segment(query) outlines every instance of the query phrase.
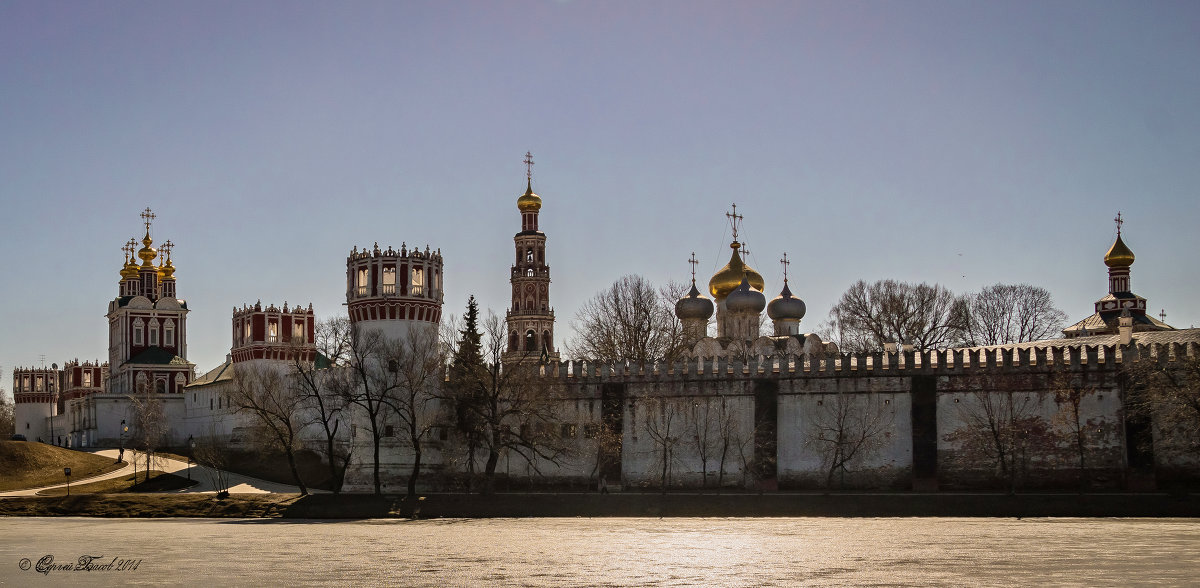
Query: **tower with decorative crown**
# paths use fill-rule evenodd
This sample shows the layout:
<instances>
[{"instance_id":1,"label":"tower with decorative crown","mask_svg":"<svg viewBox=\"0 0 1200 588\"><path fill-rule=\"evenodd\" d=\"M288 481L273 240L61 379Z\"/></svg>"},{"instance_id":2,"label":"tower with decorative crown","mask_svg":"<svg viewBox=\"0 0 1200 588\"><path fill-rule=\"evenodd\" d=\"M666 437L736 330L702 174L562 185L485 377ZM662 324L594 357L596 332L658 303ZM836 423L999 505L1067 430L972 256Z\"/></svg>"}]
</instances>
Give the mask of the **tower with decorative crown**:
<instances>
[{"instance_id":1,"label":"tower with decorative crown","mask_svg":"<svg viewBox=\"0 0 1200 588\"><path fill-rule=\"evenodd\" d=\"M135 252L141 263L134 262L134 240L124 246L126 257L122 270L118 297L109 303L108 314L110 336L108 393L126 395L149 393L178 394L193 377L193 364L187 361L186 318L189 311L186 302L177 298L175 270L170 254L173 244L167 240L162 246L163 256L154 247L150 229L156 216L148 207L141 214L145 228L143 247Z\"/></svg>"},{"instance_id":2,"label":"tower with decorative crown","mask_svg":"<svg viewBox=\"0 0 1200 588\"><path fill-rule=\"evenodd\" d=\"M389 247L383 251L376 242L373 248L360 250L356 246L347 258L347 306L350 320L356 331L374 331L392 340L399 340L409 336L413 328L419 326L435 333L440 320L443 301L443 260L440 250L431 250L427 244L424 251L417 248L409 250L403 242L400 251Z\"/></svg>"},{"instance_id":3,"label":"tower with decorative crown","mask_svg":"<svg viewBox=\"0 0 1200 588\"><path fill-rule=\"evenodd\" d=\"M1109 335L1118 333L1124 316L1127 327L1131 327L1131 332L1173 330L1171 326L1147 314L1147 299L1131 292L1130 269L1136 258L1122 238L1122 226L1124 222L1120 212L1114 220L1117 226L1117 237L1104 257L1104 262L1108 269L1108 293L1095 303L1094 314L1064 329L1063 333L1066 338L1100 335Z\"/></svg>"},{"instance_id":4,"label":"tower with decorative crown","mask_svg":"<svg viewBox=\"0 0 1200 588\"><path fill-rule=\"evenodd\" d=\"M524 162L527 169L527 190L516 200L521 216L521 231L514 236L515 252L515 261L511 269L510 277L512 304L506 315L507 328L509 335L507 349L502 358L504 362L534 361L557 362L560 355L554 346L554 311L549 302L550 270L546 260L546 235L539 230L538 218L543 199L532 191L531 172L533 163L531 154L527 152Z\"/></svg>"}]
</instances>

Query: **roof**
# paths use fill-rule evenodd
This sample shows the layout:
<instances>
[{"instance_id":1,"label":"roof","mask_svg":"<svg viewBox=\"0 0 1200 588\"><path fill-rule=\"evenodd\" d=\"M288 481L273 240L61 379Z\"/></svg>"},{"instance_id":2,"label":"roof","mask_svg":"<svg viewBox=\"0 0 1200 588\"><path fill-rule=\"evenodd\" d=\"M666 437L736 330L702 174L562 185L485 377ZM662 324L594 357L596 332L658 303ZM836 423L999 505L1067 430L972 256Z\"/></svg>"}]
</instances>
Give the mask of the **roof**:
<instances>
[{"instance_id":1,"label":"roof","mask_svg":"<svg viewBox=\"0 0 1200 588\"><path fill-rule=\"evenodd\" d=\"M227 357L226 361L222 364L189 383L186 387L202 386L215 383L221 381L231 380L233 378L232 359Z\"/></svg>"},{"instance_id":2,"label":"roof","mask_svg":"<svg viewBox=\"0 0 1200 588\"><path fill-rule=\"evenodd\" d=\"M1120 335L1115 333L1079 337L1051 339L1004 345L973 347L968 349L979 350L1048 348L1046 347L1064 348L1090 346L1111 346L1118 345L1120 341ZM1200 328L1192 329L1163 330L1159 331L1136 331L1132 333L1132 344L1141 345L1196 342L1200 344Z\"/></svg>"},{"instance_id":3,"label":"roof","mask_svg":"<svg viewBox=\"0 0 1200 588\"><path fill-rule=\"evenodd\" d=\"M153 346L147 348L140 353L129 359L125 364L175 365L191 365L187 360L168 351L160 347Z\"/></svg>"},{"instance_id":4,"label":"roof","mask_svg":"<svg viewBox=\"0 0 1200 588\"><path fill-rule=\"evenodd\" d=\"M1064 329L1064 333L1078 332L1083 330L1100 332L1117 329L1119 314L1115 311L1102 313L1096 313ZM1131 314L1133 325L1145 325L1154 330L1174 330L1171 326L1149 315L1141 313Z\"/></svg>"}]
</instances>

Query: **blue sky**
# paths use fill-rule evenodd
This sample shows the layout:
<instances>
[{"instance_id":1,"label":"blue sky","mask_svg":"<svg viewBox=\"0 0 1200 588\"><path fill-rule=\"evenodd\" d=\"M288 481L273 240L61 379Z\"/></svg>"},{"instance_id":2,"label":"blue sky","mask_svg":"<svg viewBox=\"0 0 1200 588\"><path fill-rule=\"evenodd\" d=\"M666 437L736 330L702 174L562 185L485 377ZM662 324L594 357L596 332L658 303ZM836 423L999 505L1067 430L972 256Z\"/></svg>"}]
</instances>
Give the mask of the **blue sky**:
<instances>
[{"instance_id":1,"label":"blue sky","mask_svg":"<svg viewBox=\"0 0 1200 588\"><path fill-rule=\"evenodd\" d=\"M140 233L139 210L154 208L156 240L172 239L180 296L189 301L189 356L201 373L222 361L230 345L230 310L247 302L313 303L320 317L343 312L345 257L353 246L430 245L445 254L446 314L460 314L470 293L500 315L507 305L511 237L520 227L514 199L524 190L523 154L534 152L534 190L542 195L560 343L571 336L571 319L582 302L624 274L639 273L656 283L687 280L689 253L696 251L702 282L728 259L726 213L732 201L745 216L742 234L772 297L782 285L779 257L788 251L792 290L809 304L802 328L811 332L852 281L889 278L940 283L961 293L999 282L1046 286L1073 321L1084 318L1107 289L1102 257L1114 238L1114 214L1124 212L1126 242L1136 252L1132 287L1178 328L1200 323L1197 270L1200 155L1200 4L1193 2L192 2L8 2L0 4L0 198L7 221L0 235L0 366L107 357L106 305L116 294L122 243Z\"/></svg>"}]
</instances>

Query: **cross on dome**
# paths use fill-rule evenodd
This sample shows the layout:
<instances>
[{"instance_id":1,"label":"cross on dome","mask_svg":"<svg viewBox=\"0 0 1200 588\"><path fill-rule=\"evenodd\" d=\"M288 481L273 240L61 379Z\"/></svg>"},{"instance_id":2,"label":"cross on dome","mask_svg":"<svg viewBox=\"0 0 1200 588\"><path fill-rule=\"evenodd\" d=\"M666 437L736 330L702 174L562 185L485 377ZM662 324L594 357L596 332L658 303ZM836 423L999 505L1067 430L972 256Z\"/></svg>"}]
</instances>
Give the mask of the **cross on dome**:
<instances>
[{"instance_id":1,"label":"cross on dome","mask_svg":"<svg viewBox=\"0 0 1200 588\"><path fill-rule=\"evenodd\" d=\"M784 282L786 286L788 279L788 267L791 263L788 259L786 251L784 252L781 260L780 261L783 266L784 276Z\"/></svg>"},{"instance_id":2,"label":"cross on dome","mask_svg":"<svg viewBox=\"0 0 1200 588\"><path fill-rule=\"evenodd\" d=\"M736 203L732 203L732 213L725 213L731 224L732 230L732 238L736 243L738 240L738 233L740 224L744 217L744 216L737 214L736 209Z\"/></svg>"},{"instance_id":3,"label":"cross on dome","mask_svg":"<svg viewBox=\"0 0 1200 588\"><path fill-rule=\"evenodd\" d=\"M1114 219L1115 224L1116 222L1118 236L1120 236L1123 223L1124 223L1120 210L1117 215Z\"/></svg>"},{"instance_id":4,"label":"cross on dome","mask_svg":"<svg viewBox=\"0 0 1200 588\"><path fill-rule=\"evenodd\" d=\"M692 266L691 270L692 280L693 285L695 284L696 266L698 262L695 255L695 252L693 251L689 260L689 262Z\"/></svg>"},{"instance_id":5,"label":"cross on dome","mask_svg":"<svg viewBox=\"0 0 1200 588\"><path fill-rule=\"evenodd\" d=\"M531 153L528 150L523 161L526 166L527 170L527 181L531 181L532 171L532 167L534 164Z\"/></svg>"},{"instance_id":6,"label":"cross on dome","mask_svg":"<svg viewBox=\"0 0 1200 588\"><path fill-rule=\"evenodd\" d=\"M139 216L143 219L145 226L147 235L149 235L151 225L156 216L148 206Z\"/></svg>"},{"instance_id":7,"label":"cross on dome","mask_svg":"<svg viewBox=\"0 0 1200 588\"><path fill-rule=\"evenodd\" d=\"M170 258L171 251L174 246L173 242L167 239L160 247L165 254L168 259Z\"/></svg>"}]
</instances>

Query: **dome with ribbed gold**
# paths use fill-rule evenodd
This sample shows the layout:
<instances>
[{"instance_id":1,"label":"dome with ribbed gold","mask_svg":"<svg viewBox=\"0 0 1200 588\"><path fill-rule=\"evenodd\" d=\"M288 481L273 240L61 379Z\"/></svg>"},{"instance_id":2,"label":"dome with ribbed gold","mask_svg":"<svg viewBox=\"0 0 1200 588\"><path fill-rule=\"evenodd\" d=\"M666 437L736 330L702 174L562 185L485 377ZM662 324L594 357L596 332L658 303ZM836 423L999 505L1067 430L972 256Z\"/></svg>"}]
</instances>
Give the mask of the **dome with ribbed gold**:
<instances>
[{"instance_id":1,"label":"dome with ribbed gold","mask_svg":"<svg viewBox=\"0 0 1200 588\"><path fill-rule=\"evenodd\" d=\"M730 261L710 279L709 290L716 300L723 300L738 287L744 277L749 285L761 292L765 286L763 276L742 261L739 253L740 243L735 240L730 246L733 250Z\"/></svg>"},{"instance_id":2,"label":"dome with ribbed gold","mask_svg":"<svg viewBox=\"0 0 1200 588\"><path fill-rule=\"evenodd\" d=\"M153 267L153 260L157 257L158 253L156 249L151 246L153 242L148 232L142 241L144 246L138 251L137 255L142 261L142 267Z\"/></svg>"},{"instance_id":3,"label":"dome with ribbed gold","mask_svg":"<svg viewBox=\"0 0 1200 588\"><path fill-rule=\"evenodd\" d=\"M1126 267L1130 266L1134 263L1135 257L1132 251L1126 246L1121 238L1119 231L1117 238L1107 253L1104 258L1104 262L1109 268L1120 267Z\"/></svg>"},{"instance_id":4,"label":"dome with ribbed gold","mask_svg":"<svg viewBox=\"0 0 1200 588\"><path fill-rule=\"evenodd\" d=\"M531 182L527 184L527 190L523 195L518 198L517 204L519 209L523 212L530 212L540 210L542 203L541 197L532 191Z\"/></svg>"}]
</instances>

